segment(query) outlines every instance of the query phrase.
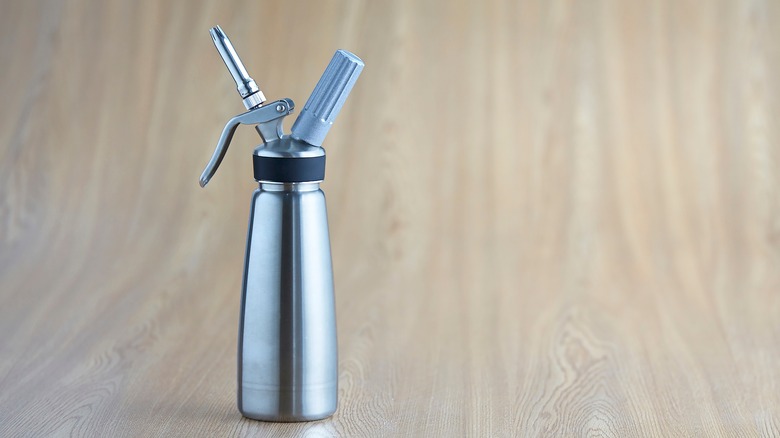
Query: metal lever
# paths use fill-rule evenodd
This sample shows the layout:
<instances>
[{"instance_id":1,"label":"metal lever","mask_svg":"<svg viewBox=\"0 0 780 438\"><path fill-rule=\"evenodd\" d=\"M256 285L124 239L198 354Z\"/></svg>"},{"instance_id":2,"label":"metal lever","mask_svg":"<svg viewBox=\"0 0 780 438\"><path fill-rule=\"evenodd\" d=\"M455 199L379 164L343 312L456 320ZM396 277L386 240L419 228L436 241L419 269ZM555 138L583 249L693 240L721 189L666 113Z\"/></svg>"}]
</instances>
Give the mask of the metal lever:
<instances>
[{"instance_id":1,"label":"metal lever","mask_svg":"<svg viewBox=\"0 0 780 438\"><path fill-rule=\"evenodd\" d=\"M199 181L201 187L205 187L215 173L226 153L235 131L239 124L257 125L257 129L266 143L277 140L283 135L282 128L282 119L293 111L294 107L293 101L289 99L283 99L246 112L230 119L224 127L212 157L202 174Z\"/></svg>"},{"instance_id":2,"label":"metal lever","mask_svg":"<svg viewBox=\"0 0 780 438\"><path fill-rule=\"evenodd\" d=\"M266 100L264 95L255 82L248 74L245 68L228 38L219 26L210 29L210 34L219 53L237 85L237 89L243 100L244 104L247 109L251 109L263 104Z\"/></svg>"}]
</instances>

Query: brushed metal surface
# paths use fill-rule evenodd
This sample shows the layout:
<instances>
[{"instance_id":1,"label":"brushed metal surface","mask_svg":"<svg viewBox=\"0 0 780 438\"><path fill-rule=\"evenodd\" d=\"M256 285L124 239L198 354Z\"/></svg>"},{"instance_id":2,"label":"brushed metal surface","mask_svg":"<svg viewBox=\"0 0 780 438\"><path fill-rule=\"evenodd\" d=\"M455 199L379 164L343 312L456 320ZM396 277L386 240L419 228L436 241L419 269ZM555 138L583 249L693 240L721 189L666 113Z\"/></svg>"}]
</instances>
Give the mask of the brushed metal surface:
<instances>
[{"instance_id":1,"label":"brushed metal surface","mask_svg":"<svg viewBox=\"0 0 780 438\"><path fill-rule=\"evenodd\" d=\"M247 243L239 335L238 406L243 415L255 419L277 421L301 421L321 419L333 415L337 406L337 347L333 282L325 197L317 183L286 184L262 183L253 194Z\"/></svg>"}]
</instances>

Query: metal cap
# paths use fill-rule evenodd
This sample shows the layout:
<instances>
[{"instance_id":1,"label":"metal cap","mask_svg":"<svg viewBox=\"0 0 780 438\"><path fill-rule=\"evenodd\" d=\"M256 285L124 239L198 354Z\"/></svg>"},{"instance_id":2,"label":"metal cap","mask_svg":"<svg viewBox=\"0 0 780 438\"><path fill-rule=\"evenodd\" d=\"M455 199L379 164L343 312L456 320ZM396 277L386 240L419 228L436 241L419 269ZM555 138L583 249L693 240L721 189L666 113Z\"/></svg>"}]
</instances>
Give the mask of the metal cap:
<instances>
[{"instance_id":1,"label":"metal cap","mask_svg":"<svg viewBox=\"0 0 780 438\"><path fill-rule=\"evenodd\" d=\"M321 146L333 122L339 113L353 86L364 67L363 61L355 55L345 50L337 50L291 129L291 136L315 146Z\"/></svg>"}]
</instances>

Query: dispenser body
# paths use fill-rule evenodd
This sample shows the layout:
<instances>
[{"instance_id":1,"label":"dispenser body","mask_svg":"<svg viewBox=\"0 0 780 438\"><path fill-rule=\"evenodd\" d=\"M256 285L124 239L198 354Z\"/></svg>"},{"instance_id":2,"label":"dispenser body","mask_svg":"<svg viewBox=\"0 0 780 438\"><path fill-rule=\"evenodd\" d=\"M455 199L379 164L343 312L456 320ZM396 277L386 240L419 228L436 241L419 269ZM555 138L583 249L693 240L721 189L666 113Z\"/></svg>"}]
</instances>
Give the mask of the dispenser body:
<instances>
[{"instance_id":1,"label":"dispenser body","mask_svg":"<svg viewBox=\"0 0 780 438\"><path fill-rule=\"evenodd\" d=\"M333 414L337 408L338 376L334 289L325 197L317 182L291 183L261 183L252 197L245 261L239 333L238 376L238 407L243 415L250 418L269 421L307 421L325 418Z\"/></svg>"},{"instance_id":2,"label":"dispenser body","mask_svg":"<svg viewBox=\"0 0 780 438\"><path fill-rule=\"evenodd\" d=\"M364 66L363 60L344 49L336 51L287 136L283 129L283 119L294 111L294 102L286 98L267 103L256 82L249 76L234 47L220 27L209 29L215 46L234 80L247 111L233 117L225 124L215 149L199 180L200 187L205 187L217 171L239 125L253 125L264 141L253 152L254 180L260 183L252 198L242 288L238 349L238 408L245 417L269 421L305 421L323 419L333 414L337 408L338 368L333 276L325 198L318 185L325 177L325 150L321 146Z\"/></svg>"}]
</instances>

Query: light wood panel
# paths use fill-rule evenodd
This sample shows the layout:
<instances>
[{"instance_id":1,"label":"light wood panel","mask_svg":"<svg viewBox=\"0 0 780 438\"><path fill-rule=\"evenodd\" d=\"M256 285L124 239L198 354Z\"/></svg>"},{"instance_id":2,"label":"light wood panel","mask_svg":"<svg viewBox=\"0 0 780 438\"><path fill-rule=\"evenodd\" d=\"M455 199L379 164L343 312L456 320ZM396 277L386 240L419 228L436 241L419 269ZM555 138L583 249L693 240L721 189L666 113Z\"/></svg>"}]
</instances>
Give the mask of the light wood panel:
<instances>
[{"instance_id":1,"label":"light wood panel","mask_svg":"<svg viewBox=\"0 0 780 438\"><path fill-rule=\"evenodd\" d=\"M0 436L780 436L780 3L768 1L330 2L119 2L42 0L2 2L0 15ZM259 141L250 129L241 130L213 183L203 191L196 182L225 121L243 109L206 30L217 23L224 28L269 98L292 97L301 107L335 49L344 47L362 56L367 66L328 140L327 182L337 293L340 348L340 409L330 420L300 424L272 424L242 419L235 407L236 334L245 232L251 190L250 147Z\"/></svg>"}]
</instances>

